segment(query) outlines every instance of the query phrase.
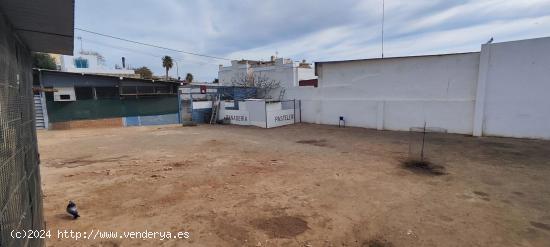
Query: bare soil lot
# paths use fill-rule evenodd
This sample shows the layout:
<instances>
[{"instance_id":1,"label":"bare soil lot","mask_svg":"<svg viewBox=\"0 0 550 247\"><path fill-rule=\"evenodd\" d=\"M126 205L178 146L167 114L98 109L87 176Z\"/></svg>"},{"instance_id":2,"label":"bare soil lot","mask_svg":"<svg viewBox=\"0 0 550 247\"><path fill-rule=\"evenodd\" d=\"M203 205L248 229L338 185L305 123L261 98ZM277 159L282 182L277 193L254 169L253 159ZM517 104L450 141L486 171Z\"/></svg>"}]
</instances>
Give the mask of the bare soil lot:
<instances>
[{"instance_id":1,"label":"bare soil lot","mask_svg":"<svg viewBox=\"0 0 550 247\"><path fill-rule=\"evenodd\" d=\"M457 135L443 135L430 138L430 157L444 172L433 174L418 171L402 164L408 155L408 133L304 124L271 129L233 126L206 126L186 127L174 126L76 130L39 132L39 140L46 226L52 231L52 238L47 241L48 246L550 246L550 142L546 141L500 138L479 138ZM57 239L57 230L85 231L189 231L190 239L154 239ZM81 216L78 220L71 220L64 211L69 199L77 203Z\"/></svg>"}]
</instances>

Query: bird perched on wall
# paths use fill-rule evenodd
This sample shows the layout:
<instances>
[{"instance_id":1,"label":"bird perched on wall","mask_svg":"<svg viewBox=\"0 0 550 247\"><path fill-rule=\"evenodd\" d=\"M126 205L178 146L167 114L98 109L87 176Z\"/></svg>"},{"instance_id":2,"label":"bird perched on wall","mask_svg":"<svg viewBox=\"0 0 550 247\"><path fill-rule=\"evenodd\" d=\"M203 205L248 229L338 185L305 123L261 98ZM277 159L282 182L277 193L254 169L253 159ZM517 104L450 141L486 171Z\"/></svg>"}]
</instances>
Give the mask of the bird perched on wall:
<instances>
[{"instance_id":1,"label":"bird perched on wall","mask_svg":"<svg viewBox=\"0 0 550 247\"><path fill-rule=\"evenodd\" d=\"M76 219L81 216L78 214L77 207L75 203L71 201L69 201L66 211L73 216L73 219Z\"/></svg>"},{"instance_id":2,"label":"bird perched on wall","mask_svg":"<svg viewBox=\"0 0 550 247\"><path fill-rule=\"evenodd\" d=\"M492 36L490 39L486 44L491 44L494 40L494 39Z\"/></svg>"}]
</instances>

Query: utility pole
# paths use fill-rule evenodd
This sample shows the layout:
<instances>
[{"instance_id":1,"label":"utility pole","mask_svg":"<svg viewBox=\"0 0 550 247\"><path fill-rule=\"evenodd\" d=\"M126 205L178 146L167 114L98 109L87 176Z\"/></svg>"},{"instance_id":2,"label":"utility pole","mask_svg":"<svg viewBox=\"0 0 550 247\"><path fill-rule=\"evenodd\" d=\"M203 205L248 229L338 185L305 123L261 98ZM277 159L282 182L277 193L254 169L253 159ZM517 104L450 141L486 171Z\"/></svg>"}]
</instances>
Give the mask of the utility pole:
<instances>
[{"instance_id":1,"label":"utility pole","mask_svg":"<svg viewBox=\"0 0 550 247\"><path fill-rule=\"evenodd\" d=\"M77 38L80 42L80 54L84 53L83 52L82 38L83 37L79 36Z\"/></svg>"},{"instance_id":2,"label":"utility pole","mask_svg":"<svg viewBox=\"0 0 550 247\"><path fill-rule=\"evenodd\" d=\"M177 77L179 81L180 76L179 78L179 65L176 59L173 59L173 60L176 64Z\"/></svg>"},{"instance_id":3,"label":"utility pole","mask_svg":"<svg viewBox=\"0 0 550 247\"><path fill-rule=\"evenodd\" d=\"M381 49L382 47L381 57L384 58L384 29L385 13L385 0L382 0L382 28L381 32L382 36L381 41L382 39Z\"/></svg>"}]
</instances>

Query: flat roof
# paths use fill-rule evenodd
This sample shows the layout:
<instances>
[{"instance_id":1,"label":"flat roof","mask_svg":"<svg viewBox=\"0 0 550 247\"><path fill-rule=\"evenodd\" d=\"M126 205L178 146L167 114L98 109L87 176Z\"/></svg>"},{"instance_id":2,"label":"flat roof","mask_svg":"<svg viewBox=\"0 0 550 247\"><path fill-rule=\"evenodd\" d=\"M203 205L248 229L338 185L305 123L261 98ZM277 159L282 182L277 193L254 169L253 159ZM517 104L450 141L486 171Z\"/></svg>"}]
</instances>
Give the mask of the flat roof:
<instances>
[{"instance_id":1,"label":"flat roof","mask_svg":"<svg viewBox=\"0 0 550 247\"><path fill-rule=\"evenodd\" d=\"M399 59L412 58L429 57L446 56L455 55L459 55L470 54L481 53L479 52L463 52L461 53L454 53L440 54L422 55L402 56L393 57L375 58L358 59L348 60L339 60L327 61L315 62L315 64L320 63L318 64L329 63L341 63L348 62L369 61L382 60Z\"/></svg>"},{"instance_id":2,"label":"flat roof","mask_svg":"<svg viewBox=\"0 0 550 247\"><path fill-rule=\"evenodd\" d=\"M40 72L50 73L54 74L84 76L96 77L109 78L115 78L120 80L121 78L124 80L132 80L151 83L168 83L180 85L181 82L175 81L158 80L154 79L145 79L141 78L127 77L115 75L95 74L87 73L73 72L69 72L54 70L42 69L34 68L33 70Z\"/></svg>"},{"instance_id":3,"label":"flat roof","mask_svg":"<svg viewBox=\"0 0 550 247\"><path fill-rule=\"evenodd\" d=\"M0 0L0 15L7 19L13 27L14 30L31 51L40 52L61 54L72 55L74 46L74 0Z\"/></svg>"},{"instance_id":4,"label":"flat roof","mask_svg":"<svg viewBox=\"0 0 550 247\"><path fill-rule=\"evenodd\" d=\"M394 57L374 58L347 60L324 61L314 63L315 73L316 76L318 76L318 66L322 64L344 63L352 62L373 61L377 61L397 59L417 58L426 57L427 57L450 56L455 55L474 54L479 53L481 52L465 52L461 53L454 53L440 54L424 55L402 56Z\"/></svg>"}]
</instances>

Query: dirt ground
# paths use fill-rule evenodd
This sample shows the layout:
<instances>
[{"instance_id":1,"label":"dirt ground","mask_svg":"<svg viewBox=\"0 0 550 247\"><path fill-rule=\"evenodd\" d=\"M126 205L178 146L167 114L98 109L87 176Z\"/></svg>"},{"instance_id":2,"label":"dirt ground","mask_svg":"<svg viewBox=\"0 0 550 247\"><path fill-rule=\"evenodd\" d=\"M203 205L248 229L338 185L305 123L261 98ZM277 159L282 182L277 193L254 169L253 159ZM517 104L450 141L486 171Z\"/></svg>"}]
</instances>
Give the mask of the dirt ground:
<instances>
[{"instance_id":1,"label":"dirt ground","mask_svg":"<svg viewBox=\"0 0 550 247\"><path fill-rule=\"evenodd\" d=\"M174 126L97 129L39 132L39 142L46 225L52 232L52 238L47 241L47 246L550 246L550 141L446 135L431 135L427 143L427 155L439 169L436 174L402 165L409 153L409 133L305 124L298 124L273 129L233 126L208 126L184 127ZM83 232L98 231L188 231L189 239L59 239L56 231L65 229ZM81 216L78 220L71 220L64 211L69 199L77 203Z\"/></svg>"}]
</instances>

